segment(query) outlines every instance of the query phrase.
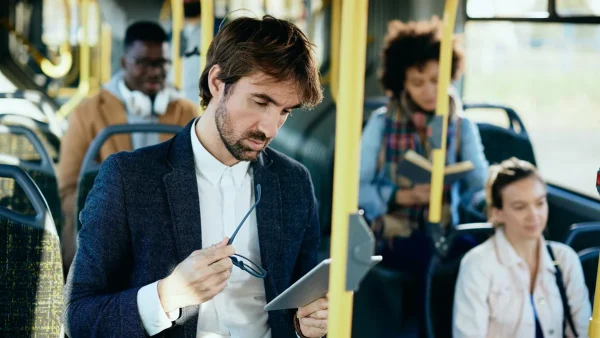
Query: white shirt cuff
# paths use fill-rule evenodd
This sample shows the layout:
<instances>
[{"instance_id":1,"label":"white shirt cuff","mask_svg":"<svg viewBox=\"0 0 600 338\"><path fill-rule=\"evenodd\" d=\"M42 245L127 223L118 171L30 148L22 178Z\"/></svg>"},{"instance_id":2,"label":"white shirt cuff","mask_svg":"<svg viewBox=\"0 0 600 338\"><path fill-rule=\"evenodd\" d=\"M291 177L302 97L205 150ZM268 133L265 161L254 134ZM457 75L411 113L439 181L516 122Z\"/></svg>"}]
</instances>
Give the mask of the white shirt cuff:
<instances>
[{"instance_id":1,"label":"white shirt cuff","mask_svg":"<svg viewBox=\"0 0 600 338\"><path fill-rule=\"evenodd\" d=\"M139 314L144 328L146 332L149 336L153 336L171 327L172 326L172 322L178 319L180 315L180 309L175 310L166 314L161 304L158 292L158 281L141 288L137 294L137 302Z\"/></svg>"}]
</instances>

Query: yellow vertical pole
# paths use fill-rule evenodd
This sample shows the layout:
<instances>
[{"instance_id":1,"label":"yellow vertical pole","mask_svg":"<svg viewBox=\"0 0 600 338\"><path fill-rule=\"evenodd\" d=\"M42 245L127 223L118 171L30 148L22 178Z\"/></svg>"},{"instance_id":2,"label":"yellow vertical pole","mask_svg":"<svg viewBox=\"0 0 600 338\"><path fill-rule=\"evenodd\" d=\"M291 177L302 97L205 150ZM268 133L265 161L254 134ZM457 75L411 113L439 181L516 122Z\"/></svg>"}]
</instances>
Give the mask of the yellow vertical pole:
<instances>
[{"instance_id":1,"label":"yellow vertical pole","mask_svg":"<svg viewBox=\"0 0 600 338\"><path fill-rule=\"evenodd\" d=\"M590 320L588 333L590 338L600 338L600 260L599 260L595 290L593 310L592 316Z\"/></svg>"},{"instance_id":2,"label":"yellow vertical pole","mask_svg":"<svg viewBox=\"0 0 600 338\"><path fill-rule=\"evenodd\" d=\"M79 44L80 70L79 83L76 93L67 102L63 104L57 112L56 116L61 119L66 119L69 114L86 98L90 90L90 48L88 42L88 29L89 0L81 0L81 19L80 23L81 33L81 40Z\"/></svg>"},{"instance_id":3,"label":"yellow vertical pole","mask_svg":"<svg viewBox=\"0 0 600 338\"><path fill-rule=\"evenodd\" d=\"M101 84L107 83L110 79L112 75L111 63L112 41L112 33L111 28L109 24L105 22L101 26L100 50L101 52L101 69L100 80Z\"/></svg>"},{"instance_id":4,"label":"yellow vertical pole","mask_svg":"<svg viewBox=\"0 0 600 338\"><path fill-rule=\"evenodd\" d=\"M171 0L172 32L172 50L173 76L173 81L176 87L180 89L182 88L182 62L180 53L181 45L181 34L183 27L184 15L183 4L181 0Z\"/></svg>"},{"instance_id":5,"label":"yellow vertical pole","mask_svg":"<svg viewBox=\"0 0 600 338\"><path fill-rule=\"evenodd\" d=\"M202 73L204 69L206 62L206 58L208 50L213 39L214 33L214 0L200 0L201 4L201 39L200 72Z\"/></svg>"},{"instance_id":6,"label":"yellow vertical pole","mask_svg":"<svg viewBox=\"0 0 600 338\"><path fill-rule=\"evenodd\" d=\"M206 63L207 58L208 50L212 42L214 34L214 0L199 0L201 4L201 40L200 63L200 76L204 70ZM200 105L198 108L198 115L202 115L203 110Z\"/></svg>"},{"instance_id":7,"label":"yellow vertical pole","mask_svg":"<svg viewBox=\"0 0 600 338\"><path fill-rule=\"evenodd\" d=\"M331 26L330 49L330 84L331 94L334 102L337 102L339 89L340 51L341 15L342 17L342 0L332 0Z\"/></svg>"},{"instance_id":8,"label":"yellow vertical pole","mask_svg":"<svg viewBox=\"0 0 600 338\"><path fill-rule=\"evenodd\" d=\"M345 71L340 74L340 84L339 101L337 105L336 122L333 208L331 253L332 263L329 284L329 329L328 338L345 338L350 337L351 331L353 300L353 293L346 290L346 274L349 216L357 212L358 202L358 171L360 159L359 152L363 111L366 53L366 44L368 9L368 0L349 0L344 3L342 16L341 35L341 52L340 65Z\"/></svg>"},{"instance_id":9,"label":"yellow vertical pole","mask_svg":"<svg viewBox=\"0 0 600 338\"><path fill-rule=\"evenodd\" d=\"M91 49L92 53L90 59L91 68L90 75L90 90L89 95L93 95L102 85L101 80L102 64L101 37L102 21L99 4L97 0L92 0L89 7L92 12L93 18L88 16L88 22L96 24L94 25L88 24L89 28L93 28L92 33L96 34L87 40L91 45ZM89 29L87 34L91 34Z\"/></svg>"},{"instance_id":10,"label":"yellow vertical pole","mask_svg":"<svg viewBox=\"0 0 600 338\"><path fill-rule=\"evenodd\" d=\"M429 212L429 222L433 223L437 223L441 222L441 217L442 195L444 179L444 171L446 155L446 148L447 122L449 103L448 89L451 78L452 50L452 40L458 3L458 0L446 0L443 17L443 33L440 50L439 69L437 88L436 115L442 117L443 121L441 140L441 149L433 149L433 162L432 167Z\"/></svg>"}]
</instances>

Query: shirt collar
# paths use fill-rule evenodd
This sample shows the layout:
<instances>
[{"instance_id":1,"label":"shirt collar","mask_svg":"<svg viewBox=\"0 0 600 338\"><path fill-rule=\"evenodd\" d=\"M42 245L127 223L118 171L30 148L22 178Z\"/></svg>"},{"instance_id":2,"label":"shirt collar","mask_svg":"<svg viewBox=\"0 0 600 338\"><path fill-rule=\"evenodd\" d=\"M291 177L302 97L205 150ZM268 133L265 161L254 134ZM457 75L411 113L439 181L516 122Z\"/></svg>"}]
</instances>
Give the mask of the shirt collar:
<instances>
[{"instance_id":1,"label":"shirt collar","mask_svg":"<svg viewBox=\"0 0 600 338\"><path fill-rule=\"evenodd\" d=\"M510 267L521 263L525 263L523 259L518 255L506 237L504 230L501 226L495 229L495 240L499 258L502 264ZM539 247L540 253L539 253L541 268L554 272L555 270L554 264L547 250L546 245L548 244L542 235Z\"/></svg>"},{"instance_id":2,"label":"shirt collar","mask_svg":"<svg viewBox=\"0 0 600 338\"><path fill-rule=\"evenodd\" d=\"M221 178L227 171L231 171L232 178L235 186L238 188L240 187L246 174L248 173L249 165L249 161L242 161L232 166L227 166L218 160L211 154L206 149L201 143L196 134L196 125L199 118L193 123L191 130L191 139L196 172L201 174L207 178L211 184L215 185L218 184Z\"/></svg>"}]
</instances>

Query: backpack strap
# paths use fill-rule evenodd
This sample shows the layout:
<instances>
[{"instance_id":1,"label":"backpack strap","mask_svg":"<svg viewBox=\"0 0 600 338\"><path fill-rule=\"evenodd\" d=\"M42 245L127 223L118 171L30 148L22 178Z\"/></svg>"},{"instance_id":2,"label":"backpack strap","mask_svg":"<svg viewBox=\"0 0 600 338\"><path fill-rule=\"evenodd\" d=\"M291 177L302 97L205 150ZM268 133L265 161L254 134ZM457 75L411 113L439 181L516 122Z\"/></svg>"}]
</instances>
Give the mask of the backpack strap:
<instances>
[{"instance_id":1,"label":"backpack strap","mask_svg":"<svg viewBox=\"0 0 600 338\"><path fill-rule=\"evenodd\" d=\"M556 276L556 283L562 300L564 315L566 321L570 327L575 336L575 337L579 337L575 327L569 305L563 278L562 272L555 257L552 249L550 244L546 244L547 248L556 270L555 274ZM564 331L562 335L566 337L566 333ZM566 326L563 320L563 328Z\"/></svg>"}]
</instances>

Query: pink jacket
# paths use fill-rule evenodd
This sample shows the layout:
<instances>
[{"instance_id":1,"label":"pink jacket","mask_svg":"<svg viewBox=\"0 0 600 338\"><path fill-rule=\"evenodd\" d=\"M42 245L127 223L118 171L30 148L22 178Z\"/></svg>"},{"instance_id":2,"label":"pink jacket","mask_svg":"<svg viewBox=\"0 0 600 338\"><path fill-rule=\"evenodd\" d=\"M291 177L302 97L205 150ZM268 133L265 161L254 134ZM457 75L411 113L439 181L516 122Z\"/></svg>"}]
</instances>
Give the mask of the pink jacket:
<instances>
[{"instance_id":1,"label":"pink jacket","mask_svg":"<svg viewBox=\"0 0 600 338\"><path fill-rule=\"evenodd\" d=\"M530 279L528 266L517 254L507 239L502 229L497 229L495 235L465 255L461 263L455 294L453 317L453 338L499 337L535 338L535 320L529 289ZM546 247L547 243L551 244L554 254L563 273L564 283L575 326L580 338L588 336L588 323L591 316L591 307L581 265L577 254L569 247L561 243L547 242L543 239L540 248L540 262L533 294L537 315L545 338L563 338L563 307L555 276L555 268ZM568 325L565 337L575 337Z\"/></svg>"}]
</instances>

